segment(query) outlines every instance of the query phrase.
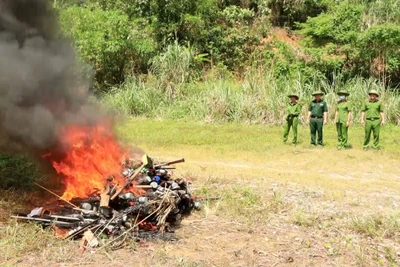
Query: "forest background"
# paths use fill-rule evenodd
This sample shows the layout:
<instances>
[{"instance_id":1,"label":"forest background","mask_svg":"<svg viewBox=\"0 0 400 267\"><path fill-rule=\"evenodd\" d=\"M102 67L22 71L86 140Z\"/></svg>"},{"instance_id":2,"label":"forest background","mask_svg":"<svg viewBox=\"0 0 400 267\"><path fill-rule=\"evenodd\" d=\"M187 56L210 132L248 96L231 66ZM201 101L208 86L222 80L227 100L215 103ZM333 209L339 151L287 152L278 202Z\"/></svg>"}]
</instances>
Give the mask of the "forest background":
<instances>
[{"instance_id":1,"label":"forest background","mask_svg":"<svg viewBox=\"0 0 400 267\"><path fill-rule=\"evenodd\" d=\"M400 99L397 91L400 81L400 1L394 0L371 1L365 0L340 1L330 0L120 0L113 1L97 0L65 0L55 2L65 36L74 40L80 58L94 78L92 88L98 100L106 106L128 115L167 119L186 119L211 122L239 122L278 125L283 123L287 93L299 93L302 105L311 100L311 91L320 90L325 92L332 118L337 97L335 92L343 89L348 91L355 110L355 123L358 123L361 105L370 89L379 90L386 107L387 122L400 124Z\"/></svg>"}]
</instances>

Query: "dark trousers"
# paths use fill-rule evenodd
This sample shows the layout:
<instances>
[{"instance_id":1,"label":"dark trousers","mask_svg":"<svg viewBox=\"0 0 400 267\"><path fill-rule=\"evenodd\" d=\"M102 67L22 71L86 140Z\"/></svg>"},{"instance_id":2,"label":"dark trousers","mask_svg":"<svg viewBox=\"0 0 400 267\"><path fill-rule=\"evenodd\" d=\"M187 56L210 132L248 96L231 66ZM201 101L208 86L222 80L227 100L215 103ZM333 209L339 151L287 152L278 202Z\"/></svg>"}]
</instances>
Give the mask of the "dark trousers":
<instances>
[{"instance_id":1,"label":"dark trousers","mask_svg":"<svg viewBox=\"0 0 400 267\"><path fill-rule=\"evenodd\" d=\"M311 118L310 123L311 142L312 145L316 145L317 144L322 146L323 144L323 119L321 118ZM318 140L316 143L316 134L318 134Z\"/></svg>"}]
</instances>

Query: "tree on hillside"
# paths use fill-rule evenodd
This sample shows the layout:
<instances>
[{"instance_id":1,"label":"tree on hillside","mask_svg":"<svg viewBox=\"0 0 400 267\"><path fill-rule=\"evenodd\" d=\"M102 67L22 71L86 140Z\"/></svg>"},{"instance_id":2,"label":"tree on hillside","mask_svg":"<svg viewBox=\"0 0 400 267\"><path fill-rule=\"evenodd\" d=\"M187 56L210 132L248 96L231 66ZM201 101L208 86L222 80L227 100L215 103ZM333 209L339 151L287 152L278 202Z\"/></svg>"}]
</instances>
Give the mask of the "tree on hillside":
<instances>
[{"instance_id":1,"label":"tree on hillside","mask_svg":"<svg viewBox=\"0 0 400 267\"><path fill-rule=\"evenodd\" d=\"M291 28L295 27L297 22L305 22L308 17L313 17L323 12L327 9L326 1L320 0L267 0L269 9L271 10L271 21L274 26L278 26Z\"/></svg>"},{"instance_id":2,"label":"tree on hillside","mask_svg":"<svg viewBox=\"0 0 400 267\"><path fill-rule=\"evenodd\" d=\"M340 62L339 69L354 75L361 74L367 77L371 76L379 78L384 82L399 83L400 79L399 71L400 53L400 30L399 24L386 23L373 25L365 25L366 14L371 14L369 9L360 4L351 3L351 1L346 1L336 6L332 6L329 11L313 18L309 18L306 23L300 24L301 29L300 33L304 35L304 44L307 50L313 58L313 62L317 62L317 55L323 59L317 69L334 61ZM335 71L339 66L332 65L333 69L328 68L328 72Z\"/></svg>"}]
</instances>

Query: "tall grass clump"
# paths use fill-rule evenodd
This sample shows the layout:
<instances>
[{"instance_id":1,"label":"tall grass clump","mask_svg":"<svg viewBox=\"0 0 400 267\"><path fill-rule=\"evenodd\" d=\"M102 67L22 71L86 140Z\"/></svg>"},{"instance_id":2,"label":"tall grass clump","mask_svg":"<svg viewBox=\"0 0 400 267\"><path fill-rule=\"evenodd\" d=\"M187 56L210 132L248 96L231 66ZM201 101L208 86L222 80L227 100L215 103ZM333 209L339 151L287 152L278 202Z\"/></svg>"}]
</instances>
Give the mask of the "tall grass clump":
<instances>
[{"instance_id":1,"label":"tall grass clump","mask_svg":"<svg viewBox=\"0 0 400 267\"><path fill-rule=\"evenodd\" d=\"M45 229L38 225L33 224L19 223L15 221L10 221L6 226L2 227L0 234L0 247L2 254L0 257L1 266L14 266L21 262L28 257L32 257L34 255L38 260L58 263L71 262L76 256L76 249L74 249L75 244L71 243L70 240L62 240L56 237L53 231Z\"/></svg>"},{"instance_id":2,"label":"tall grass clump","mask_svg":"<svg viewBox=\"0 0 400 267\"><path fill-rule=\"evenodd\" d=\"M300 103L303 107L300 119L304 124L310 100L312 102L312 91L321 90L325 93L324 97L328 104L330 120L333 120L338 98L337 92L344 89L350 93L349 100L353 108L354 123L359 123L362 103L367 100L369 90L373 89L378 91L384 104L387 122L400 124L400 98L397 89L386 88L382 83L375 79L358 77L346 79L341 74L334 74L330 80L319 76L307 77L300 73L290 77L278 77L272 72L259 67L249 69L240 80L228 75L221 76L218 71L212 70L195 78L193 73L189 77L185 72L190 72L189 61L180 60L176 57L171 63L159 62L155 64L158 70L150 74L144 80L132 79L128 81L120 88L116 88L102 100L105 105L112 107L127 115L153 117L169 119L181 119L204 120L210 122L232 122L261 123L271 125L281 125L285 120L285 109L289 100L287 94L296 93L300 96ZM184 55L187 51L181 50ZM171 71L166 67L171 66ZM184 66L179 66L180 62Z\"/></svg>"},{"instance_id":3,"label":"tall grass clump","mask_svg":"<svg viewBox=\"0 0 400 267\"><path fill-rule=\"evenodd\" d=\"M203 55L199 54L190 46L182 46L175 42L174 44L167 46L166 50L158 56L152 59L150 71L158 78L158 88L170 99L179 93L179 87L183 84L190 82L196 79L200 71L200 64L204 59Z\"/></svg>"},{"instance_id":4,"label":"tall grass clump","mask_svg":"<svg viewBox=\"0 0 400 267\"><path fill-rule=\"evenodd\" d=\"M139 79L131 78L119 87L115 87L108 93L103 96L100 101L105 107L114 109L125 115L142 116L154 117L154 112L159 106L168 101L166 95L155 86L150 86Z\"/></svg>"},{"instance_id":5,"label":"tall grass clump","mask_svg":"<svg viewBox=\"0 0 400 267\"><path fill-rule=\"evenodd\" d=\"M365 234L371 237L391 238L398 235L400 228L400 219L399 214L384 215L380 214L370 215L360 216L352 218L352 222L350 228L360 233Z\"/></svg>"}]
</instances>

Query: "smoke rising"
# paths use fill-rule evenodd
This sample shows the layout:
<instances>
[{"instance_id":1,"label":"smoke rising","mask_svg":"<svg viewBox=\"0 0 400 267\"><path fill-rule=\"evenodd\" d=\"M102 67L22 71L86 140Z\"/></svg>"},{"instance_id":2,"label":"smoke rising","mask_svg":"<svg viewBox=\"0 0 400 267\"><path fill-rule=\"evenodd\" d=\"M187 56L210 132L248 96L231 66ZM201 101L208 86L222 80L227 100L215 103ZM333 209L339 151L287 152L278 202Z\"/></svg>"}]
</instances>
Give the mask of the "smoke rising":
<instances>
[{"instance_id":1,"label":"smoke rising","mask_svg":"<svg viewBox=\"0 0 400 267\"><path fill-rule=\"evenodd\" d=\"M88 103L88 85L81 73L71 44L60 37L56 15L49 0L0 0L0 140L0 151L15 152L28 149L33 150L44 150L56 144L59 129L68 122L85 122L95 121L98 116L95 108Z\"/></svg>"}]
</instances>

